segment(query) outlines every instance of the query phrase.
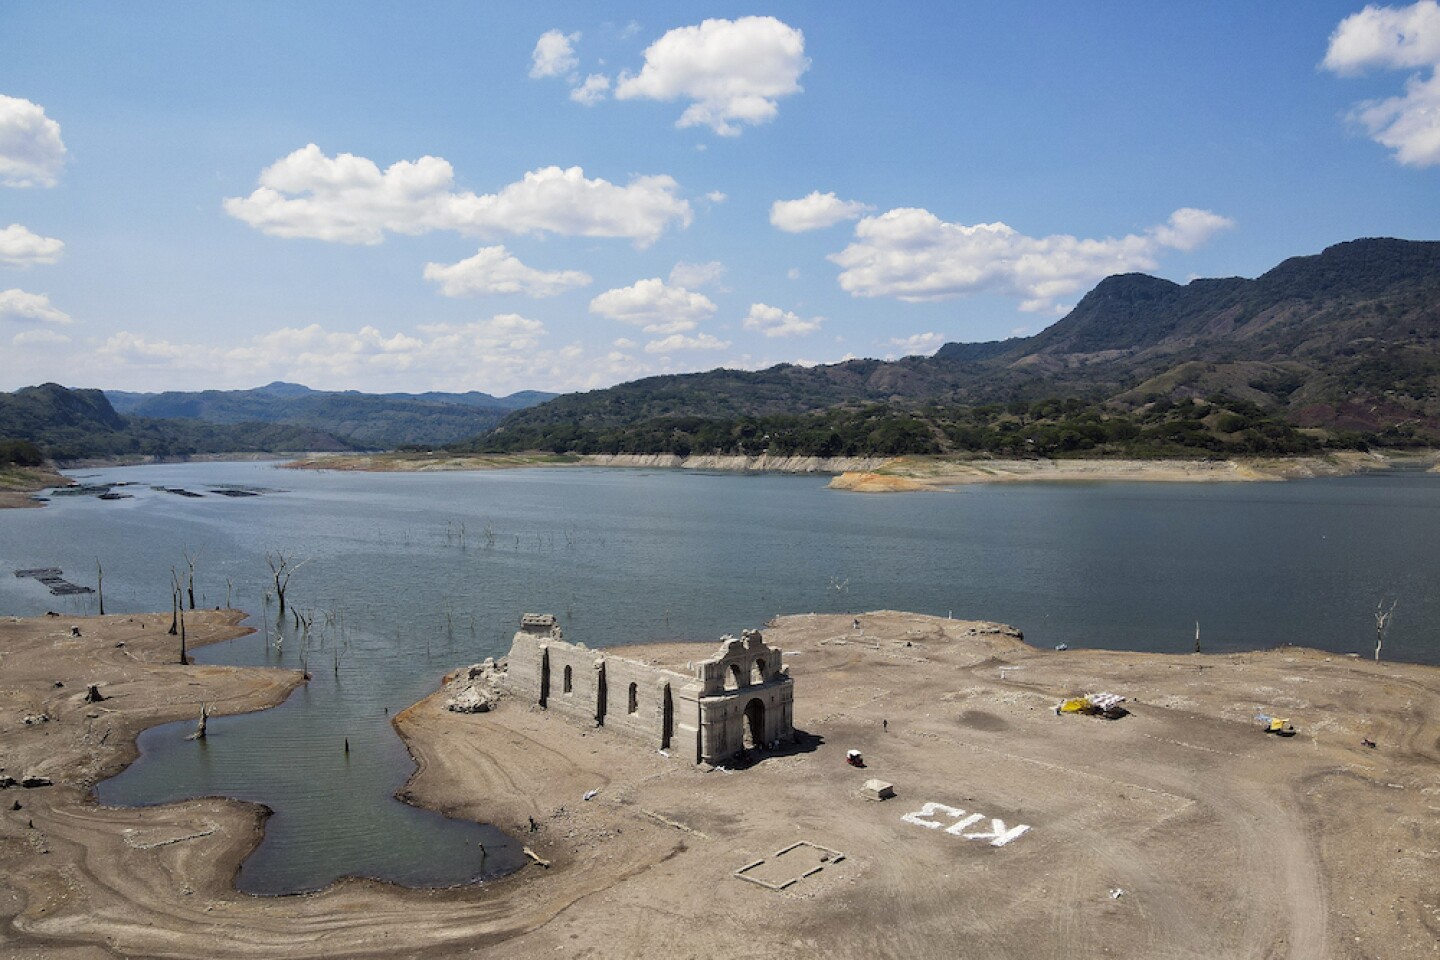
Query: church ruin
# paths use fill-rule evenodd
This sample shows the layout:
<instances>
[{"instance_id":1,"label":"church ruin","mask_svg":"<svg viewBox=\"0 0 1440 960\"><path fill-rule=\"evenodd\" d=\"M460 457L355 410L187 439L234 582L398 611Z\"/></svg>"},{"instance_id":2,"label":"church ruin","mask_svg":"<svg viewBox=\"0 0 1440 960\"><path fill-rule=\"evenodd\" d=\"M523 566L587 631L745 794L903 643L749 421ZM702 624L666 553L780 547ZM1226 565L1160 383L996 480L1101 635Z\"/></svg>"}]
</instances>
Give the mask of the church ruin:
<instances>
[{"instance_id":1,"label":"church ruin","mask_svg":"<svg viewBox=\"0 0 1440 960\"><path fill-rule=\"evenodd\" d=\"M513 696L577 721L616 730L638 741L702 762L719 763L751 748L793 742L793 683L782 663L781 651L767 646L758 630L745 630L739 640L726 636L713 657L693 663L693 675L589 649L584 644L566 642L553 614L525 614L508 655L507 684Z\"/></svg>"}]
</instances>

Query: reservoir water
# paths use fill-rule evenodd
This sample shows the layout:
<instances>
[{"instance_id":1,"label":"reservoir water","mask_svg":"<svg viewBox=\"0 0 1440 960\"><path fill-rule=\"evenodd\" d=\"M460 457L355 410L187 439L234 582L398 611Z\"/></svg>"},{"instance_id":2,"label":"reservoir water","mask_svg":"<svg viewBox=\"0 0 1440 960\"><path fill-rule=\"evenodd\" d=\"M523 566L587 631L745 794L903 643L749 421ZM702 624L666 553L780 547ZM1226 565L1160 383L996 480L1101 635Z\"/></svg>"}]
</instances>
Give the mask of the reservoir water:
<instances>
[{"instance_id":1,"label":"reservoir water","mask_svg":"<svg viewBox=\"0 0 1440 960\"><path fill-rule=\"evenodd\" d=\"M518 845L490 827L448 820L393 799L413 767L388 718L433 690L444 671L504 653L521 612L554 612L570 638L597 647L664 638L714 641L782 614L890 608L1010 623L1035 644L1180 652L1192 650L1197 619L1207 653L1290 644L1371 655L1376 603L1397 601L1384 656L1440 664L1440 476L1406 469L1350 478L1250 484L1039 484L974 486L927 494L869 496L828 490L825 478L551 467L470 473L378 474L289 471L268 463L207 463L84 471L85 482L124 482L128 500L59 496L43 509L0 512L0 614L94 613L95 596L61 597L4 571L56 565L75 583L92 585L101 562L108 613L166 610L171 572L196 555L197 603L245 609L257 634L195 652L199 662L298 667L305 656L314 678L278 709L211 720L207 742L185 741L193 722L156 727L141 736L141 759L96 791L105 804L147 804L200 795L225 795L264 803L274 811L263 841L236 879L242 890L269 894L315 889L342 875L365 875L418 885L447 885L503 872L519 861ZM267 552L301 560L288 601L312 619L308 642L268 597ZM246 489L258 496L217 496L218 489Z\"/></svg>"}]
</instances>

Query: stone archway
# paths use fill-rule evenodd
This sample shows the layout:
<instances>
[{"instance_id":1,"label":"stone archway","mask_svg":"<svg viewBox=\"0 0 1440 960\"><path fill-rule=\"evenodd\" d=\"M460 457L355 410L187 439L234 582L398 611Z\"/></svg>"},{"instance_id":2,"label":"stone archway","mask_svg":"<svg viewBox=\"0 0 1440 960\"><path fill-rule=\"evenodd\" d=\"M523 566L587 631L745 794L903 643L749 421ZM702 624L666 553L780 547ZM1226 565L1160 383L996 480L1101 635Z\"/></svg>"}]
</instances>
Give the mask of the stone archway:
<instances>
[{"instance_id":1,"label":"stone archway","mask_svg":"<svg viewBox=\"0 0 1440 960\"><path fill-rule=\"evenodd\" d=\"M743 744L747 749L764 747L765 743L765 704L759 697L750 699L744 710L743 721Z\"/></svg>"}]
</instances>

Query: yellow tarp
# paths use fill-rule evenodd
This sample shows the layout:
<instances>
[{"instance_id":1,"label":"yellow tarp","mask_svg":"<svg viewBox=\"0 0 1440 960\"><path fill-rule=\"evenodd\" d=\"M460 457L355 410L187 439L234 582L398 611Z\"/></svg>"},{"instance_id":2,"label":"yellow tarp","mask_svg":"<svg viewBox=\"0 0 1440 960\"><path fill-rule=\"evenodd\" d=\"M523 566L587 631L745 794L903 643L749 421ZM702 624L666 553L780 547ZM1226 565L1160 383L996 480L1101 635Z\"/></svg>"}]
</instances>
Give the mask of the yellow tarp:
<instances>
[{"instance_id":1,"label":"yellow tarp","mask_svg":"<svg viewBox=\"0 0 1440 960\"><path fill-rule=\"evenodd\" d=\"M1277 732L1283 730L1289 723L1288 719L1271 718L1268 727L1268 731L1273 732Z\"/></svg>"},{"instance_id":2,"label":"yellow tarp","mask_svg":"<svg viewBox=\"0 0 1440 960\"><path fill-rule=\"evenodd\" d=\"M1090 708L1090 702L1088 697L1080 697L1078 698L1069 698L1062 701L1060 707L1060 712L1080 712Z\"/></svg>"}]
</instances>

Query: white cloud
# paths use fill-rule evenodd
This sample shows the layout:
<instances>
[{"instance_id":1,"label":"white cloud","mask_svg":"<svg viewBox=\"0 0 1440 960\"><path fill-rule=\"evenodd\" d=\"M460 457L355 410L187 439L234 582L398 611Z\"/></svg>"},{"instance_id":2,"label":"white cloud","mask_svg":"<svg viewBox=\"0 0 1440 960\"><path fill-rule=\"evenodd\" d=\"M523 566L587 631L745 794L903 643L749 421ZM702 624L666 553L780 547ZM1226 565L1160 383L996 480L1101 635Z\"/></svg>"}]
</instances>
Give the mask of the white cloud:
<instances>
[{"instance_id":1,"label":"white cloud","mask_svg":"<svg viewBox=\"0 0 1440 960\"><path fill-rule=\"evenodd\" d=\"M887 345L898 350L900 356L911 356L920 355L927 356L934 353L945 341L945 337L939 333L927 331L902 338L893 338L887 341Z\"/></svg>"},{"instance_id":2,"label":"white cloud","mask_svg":"<svg viewBox=\"0 0 1440 960\"><path fill-rule=\"evenodd\" d=\"M693 351L700 350L709 351L726 349L730 345L729 341L722 341L709 334L701 333L695 336L687 336L678 332L662 339L648 342L644 348L645 352L653 354L668 354L681 351Z\"/></svg>"},{"instance_id":3,"label":"white cloud","mask_svg":"<svg viewBox=\"0 0 1440 960\"><path fill-rule=\"evenodd\" d=\"M590 74L583 81L572 88L568 97L573 101L586 106L592 106L604 100L610 88L610 79L604 74Z\"/></svg>"},{"instance_id":4,"label":"white cloud","mask_svg":"<svg viewBox=\"0 0 1440 960\"><path fill-rule=\"evenodd\" d=\"M770 213L770 224L786 232L796 233L825 228L845 220L857 219L866 213L874 210L874 206L855 201L839 200L834 192L822 194L817 190L798 200L773 202Z\"/></svg>"},{"instance_id":5,"label":"white cloud","mask_svg":"<svg viewBox=\"0 0 1440 960\"><path fill-rule=\"evenodd\" d=\"M718 308L708 297L677 286L668 285L658 278L642 279L629 287L611 289L595 297L589 305L590 312L622 322L641 326L645 332L655 334L678 334L694 330L698 323L713 316Z\"/></svg>"},{"instance_id":6,"label":"white cloud","mask_svg":"<svg viewBox=\"0 0 1440 960\"><path fill-rule=\"evenodd\" d=\"M727 271L725 265L719 261L711 261L703 263L693 263L681 261L675 264L669 275L669 282L672 286L687 288L696 288L718 283Z\"/></svg>"},{"instance_id":7,"label":"white cloud","mask_svg":"<svg viewBox=\"0 0 1440 960\"><path fill-rule=\"evenodd\" d=\"M425 279L439 283L442 294L449 297L460 297L487 294L521 294L536 298L555 296L568 290L589 285L593 280L588 274L575 270L543 271L525 265L502 245L481 247L476 255L453 264L427 263L423 274Z\"/></svg>"},{"instance_id":8,"label":"white cloud","mask_svg":"<svg viewBox=\"0 0 1440 960\"><path fill-rule=\"evenodd\" d=\"M17 288L0 291L0 320L19 321L34 321L64 325L72 323L71 317L51 304L48 295L30 293Z\"/></svg>"},{"instance_id":9,"label":"white cloud","mask_svg":"<svg viewBox=\"0 0 1440 960\"><path fill-rule=\"evenodd\" d=\"M478 382L492 389L533 388L538 382L548 382L559 369L539 347L546 330L541 322L515 314L500 314L484 320L458 324L420 324L414 333L385 333L370 325L356 330L329 330L317 324L276 329L229 348L152 339L126 331L114 334L102 343L88 365L137 379L141 371L162 369L184 381L209 385L240 385L276 379L293 380L321 388L335 389L352 387L410 389L420 379L432 389L475 389Z\"/></svg>"},{"instance_id":10,"label":"white cloud","mask_svg":"<svg viewBox=\"0 0 1440 960\"><path fill-rule=\"evenodd\" d=\"M0 231L0 263L25 267L38 264L52 264L58 261L63 252L64 243L58 239L42 237L30 231L21 224L12 224Z\"/></svg>"},{"instance_id":11,"label":"white cloud","mask_svg":"<svg viewBox=\"0 0 1440 960\"><path fill-rule=\"evenodd\" d=\"M703 124L721 136L736 136L740 131L736 123L757 124L770 121L778 114L777 98L801 91L798 78L811 64L804 54L804 34L775 18L750 16L734 20L708 19L697 25L670 30L646 49L644 66L638 75L620 74L615 93L617 99L643 98L664 101L683 99L692 101L675 125L682 128Z\"/></svg>"},{"instance_id":12,"label":"white cloud","mask_svg":"<svg viewBox=\"0 0 1440 960\"><path fill-rule=\"evenodd\" d=\"M11 187L54 187L68 152L62 142L59 124L45 115L44 108L26 99L0 95L0 184Z\"/></svg>"},{"instance_id":13,"label":"white cloud","mask_svg":"<svg viewBox=\"0 0 1440 960\"><path fill-rule=\"evenodd\" d=\"M1371 5L1341 21L1332 34L1322 67L1343 75L1357 74L1368 68L1404 69L1440 65L1440 5L1434 0L1421 0L1409 7L1397 8Z\"/></svg>"},{"instance_id":14,"label":"white cloud","mask_svg":"<svg viewBox=\"0 0 1440 960\"><path fill-rule=\"evenodd\" d=\"M1332 35L1322 67L1340 75L1354 75L1371 68L1395 70L1429 68L1429 77L1419 72L1406 79L1404 95L1361 102L1350 113L1349 120L1364 127L1373 140L1395 151L1395 158L1403 164L1423 167L1440 164L1440 4L1433 0L1422 0L1405 8L1371 6L1342 20Z\"/></svg>"},{"instance_id":15,"label":"white cloud","mask_svg":"<svg viewBox=\"0 0 1440 960\"><path fill-rule=\"evenodd\" d=\"M728 195L722 191L716 190L712 190L704 195L706 200L713 204L720 204L728 201Z\"/></svg>"},{"instance_id":16,"label":"white cloud","mask_svg":"<svg viewBox=\"0 0 1440 960\"><path fill-rule=\"evenodd\" d=\"M924 209L901 208L859 221L852 244L829 258L841 267L840 287L856 297L894 297L907 302L935 301L983 292L1019 297L1021 311L1051 310L1056 298L1075 293L1112 274L1157 268L1157 256L1166 249L1192 250L1232 221L1205 211L1183 208L1174 212L1166 223L1138 235L1101 239L1082 239L1069 235L1029 237L1000 222L970 226L945 222Z\"/></svg>"},{"instance_id":17,"label":"white cloud","mask_svg":"<svg viewBox=\"0 0 1440 960\"><path fill-rule=\"evenodd\" d=\"M566 34L559 30L550 30L540 36L532 54L532 65L528 75L533 78L541 78L563 76L578 67L578 59L574 56L573 46L581 37L580 33Z\"/></svg>"},{"instance_id":18,"label":"white cloud","mask_svg":"<svg viewBox=\"0 0 1440 960\"><path fill-rule=\"evenodd\" d=\"M741 324L745 329L757 331L768 338L799 336L816 332L822 327L822 318L803 319L794 313L761 303L754 303Z\"/></svg>"},{"instance_id":19,"label":"white cloud","mask_svg":"<svg viewBox=\"0 0 1440 960\"><path fill-rule=\"evenodd\" d=\"M56 346L71 343L71 337L48 328L35 328L20 332L12 338L12 342L16 347L35 346Z\"/></svg>"},{"instance_id":20,"label":"white cloud","mask_svg":"<svg viewBox=\"0 0 1440 960\"><path fill-rule=\"evenodd\" d=\"M801 271L797 268L791 268L787 270L786 278L793 281L801 279Z\"/></svg>"},{"instance_id":21,"label":"white cloud","mask_svg":"<svg viewBox=\"0 0 1440 960\"><path fill-rule=\"evenodd\" d=\"M523 234L629 238L642 248L654 242L672 222L688 227L693 215L688 202L678 196L678 183L668 175L638 176L622 187L599 178L587 180L581 168L543 167L489 195L452 191L454 172L448 161L430 156L395 163L383 171L369 159L342 153L331 159L312 143L267 167L260 175L260 185L249 197L225 199L224 208L230 215L271 236L311 238L343 243L378 244L387 232L413 235L447 229L468 235Z\"/></svg>"}]
</instances>

